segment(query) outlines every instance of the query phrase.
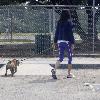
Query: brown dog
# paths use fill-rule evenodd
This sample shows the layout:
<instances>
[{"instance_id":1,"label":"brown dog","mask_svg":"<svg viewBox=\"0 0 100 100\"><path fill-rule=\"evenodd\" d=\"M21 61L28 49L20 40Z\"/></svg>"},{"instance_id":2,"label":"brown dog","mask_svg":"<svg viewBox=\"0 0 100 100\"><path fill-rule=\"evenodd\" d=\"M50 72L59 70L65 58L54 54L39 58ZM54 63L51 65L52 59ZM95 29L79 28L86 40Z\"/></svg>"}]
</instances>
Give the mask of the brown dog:
<instances>
[{"instance_id":1,"label":"brown dog","mask_svg":"<svg viewBox=\"0 0 100 100\"><path fill-rule=\"evenodd\" d=\"M17 71L17 66L19 66L19 60L14 59L10 61L9 61L6 66L6 71L5 76L7 76L7 70L10 69L12 77L13 77L14 73L18 72Z\"/></svg>"}]
</instances>

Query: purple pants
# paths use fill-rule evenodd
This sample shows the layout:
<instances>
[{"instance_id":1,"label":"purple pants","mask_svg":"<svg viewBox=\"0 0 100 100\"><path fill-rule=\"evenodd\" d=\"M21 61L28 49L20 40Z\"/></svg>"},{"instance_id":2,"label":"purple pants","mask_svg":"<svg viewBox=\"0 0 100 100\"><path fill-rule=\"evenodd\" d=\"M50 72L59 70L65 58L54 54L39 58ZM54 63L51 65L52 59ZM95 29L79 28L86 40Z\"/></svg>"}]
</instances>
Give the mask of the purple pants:
<instances>
[{"instance_id":1,"label":"purple pants","mask_svg":"<svg viewBox=\"0 0 100 100\"><path fill-rule=\"evenodd\" d=\"M58 42L59 54L59 61L62 62L64 58L64 51L66 50L68 57L68 64L71 64L72 60L72 52L71 45L68 41L68 43L64 42L60 42L59 44Z\"/></svg>"}]
</instances>

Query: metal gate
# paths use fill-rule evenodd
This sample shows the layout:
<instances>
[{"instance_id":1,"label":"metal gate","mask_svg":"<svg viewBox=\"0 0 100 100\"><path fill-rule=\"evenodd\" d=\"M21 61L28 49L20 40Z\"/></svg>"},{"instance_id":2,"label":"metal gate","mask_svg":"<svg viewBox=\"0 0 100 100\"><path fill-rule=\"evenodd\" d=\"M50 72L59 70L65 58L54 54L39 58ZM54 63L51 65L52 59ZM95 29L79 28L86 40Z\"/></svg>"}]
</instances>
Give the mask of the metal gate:
<instances>
[{"instance_id":1,"label":"metal gate","mask_svg":"<svg viewBox=\"0 0 100 100\"><path fill-rule=\"evenodd\" d=\"M98 6L78 6L72 5L68 6L60 5L31 5L27 6L17 5L11 5L9 6L0 6L0 55L3 56L15 56L13 57L20 56L18 57L26 56L30 57L37 56L46 56L44 55L51 56L55 56L53 55L57 53L57 51L55 52L52 47L53 41L57 23L61 14L62 10L69 10L71 15L72 21L74 25L73 32L74 32L75 42L75 48L74 52L75 56L80 55L80 56L89 55L100 55L100 7ZM38 35L38 39L37 37Z\"/></svg>"}]
</instances>

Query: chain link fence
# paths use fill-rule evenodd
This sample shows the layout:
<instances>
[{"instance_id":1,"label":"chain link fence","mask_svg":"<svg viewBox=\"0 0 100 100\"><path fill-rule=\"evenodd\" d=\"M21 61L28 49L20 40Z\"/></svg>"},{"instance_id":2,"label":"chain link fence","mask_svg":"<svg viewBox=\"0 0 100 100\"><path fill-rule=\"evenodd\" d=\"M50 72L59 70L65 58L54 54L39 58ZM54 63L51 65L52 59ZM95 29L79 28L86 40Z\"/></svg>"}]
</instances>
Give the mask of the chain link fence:
<instances>
[{"instance_id":1,"label":"chain link fence","mask_svg":"<svg viewBox=\"0 0 100 100\"><path fill-rule=\"evenodd\" d=\"M74 32L75 42L75 46L74 55L77 56L96 55L100 55L100 7L84 6L60 6L40 5L42 6L37 5L33 5L25 6L19 5L15 6L11 5L12 6L0 6L0 56L4 56L25 57L44 56L56 56L57 53L58 55L58 51L53 50L52 46L54 38L54 35L56 28L57 23L61 14L62 10L69 10L71 15L72 21L74 25L73 32Z\"/></svg>"}]
</instances>

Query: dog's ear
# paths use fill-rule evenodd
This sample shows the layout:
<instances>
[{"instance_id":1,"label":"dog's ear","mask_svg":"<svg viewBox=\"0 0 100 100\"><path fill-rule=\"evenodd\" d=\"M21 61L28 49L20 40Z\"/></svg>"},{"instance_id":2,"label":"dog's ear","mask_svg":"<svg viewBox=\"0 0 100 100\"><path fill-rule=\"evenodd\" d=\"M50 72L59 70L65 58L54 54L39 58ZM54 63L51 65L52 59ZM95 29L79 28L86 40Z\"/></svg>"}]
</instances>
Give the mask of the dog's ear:
<instances>
[{"instance_id":1,"label":"dog's ear","mask_svg":"<svg viewBox=\"0 0 100 100\"><path fill-rule=\"evenodd\" d=\"M8 62L11 62L11 60L8 60Z\"/></svg>"},{"instance_id":2,"label":"dog's ear","mask_svg":"<svg viewBox=\"0 0 100 100\"><path fill-rule=\"evenodd\" d=\"M11 63L11 60L8 60L8 63Z\"/></svg>"}]
</instances>

